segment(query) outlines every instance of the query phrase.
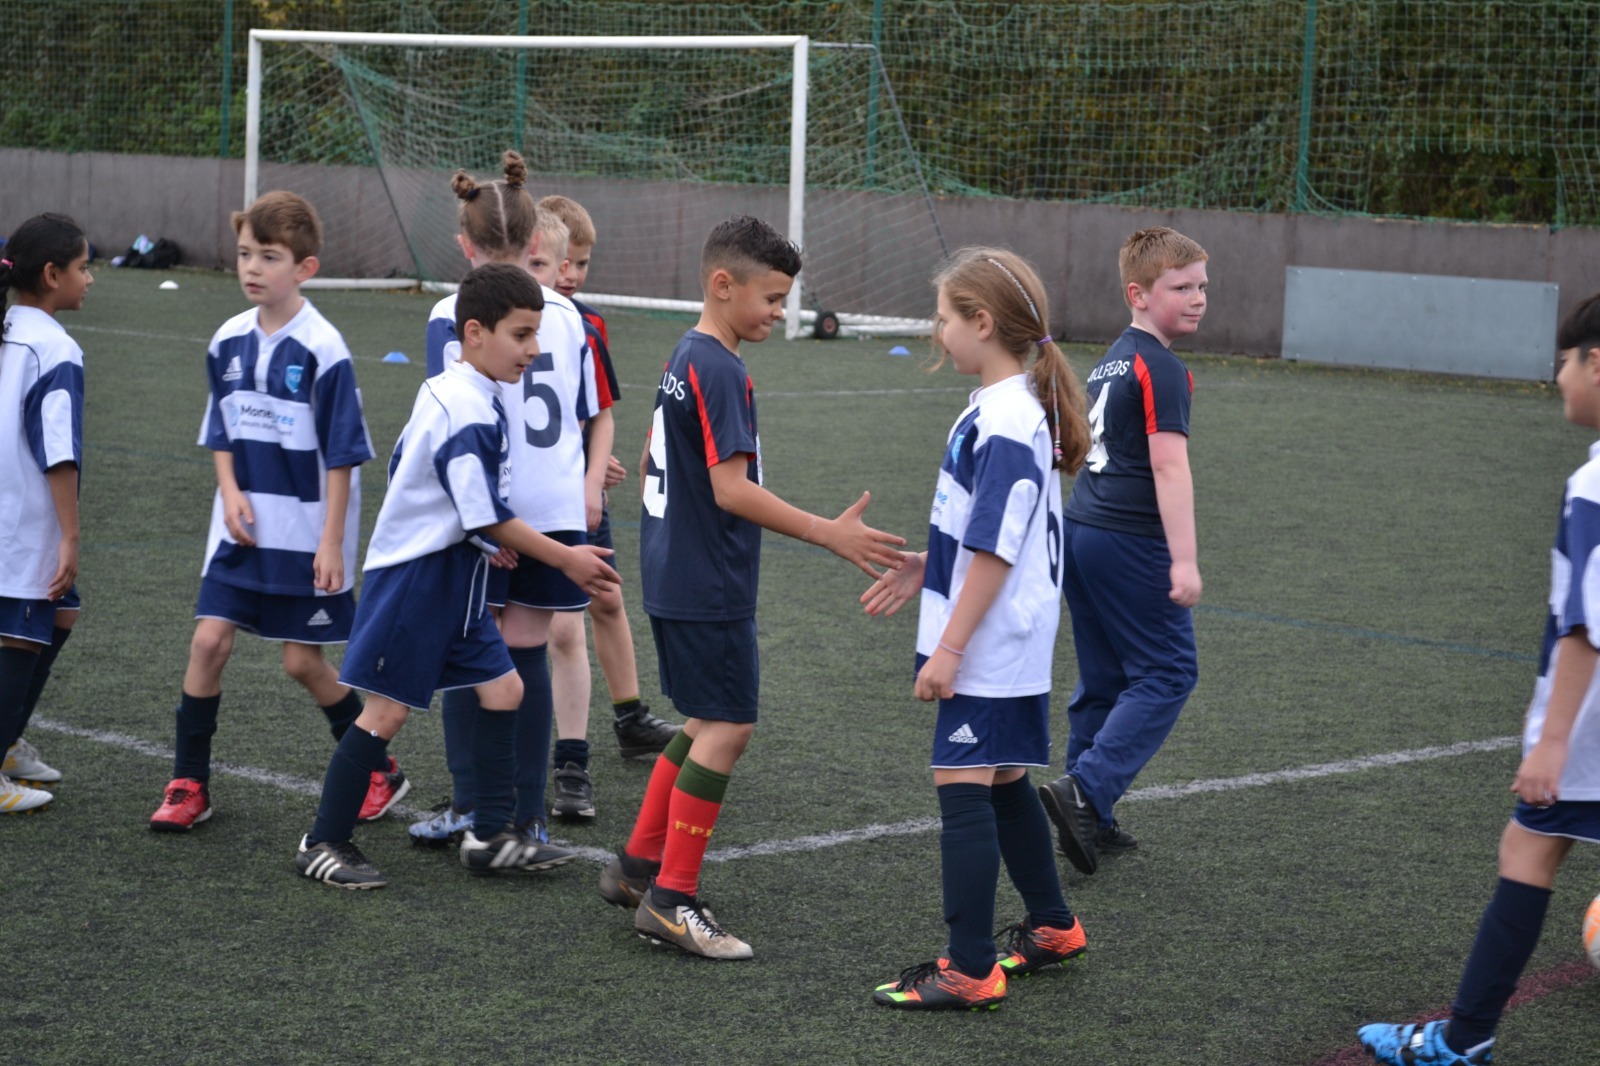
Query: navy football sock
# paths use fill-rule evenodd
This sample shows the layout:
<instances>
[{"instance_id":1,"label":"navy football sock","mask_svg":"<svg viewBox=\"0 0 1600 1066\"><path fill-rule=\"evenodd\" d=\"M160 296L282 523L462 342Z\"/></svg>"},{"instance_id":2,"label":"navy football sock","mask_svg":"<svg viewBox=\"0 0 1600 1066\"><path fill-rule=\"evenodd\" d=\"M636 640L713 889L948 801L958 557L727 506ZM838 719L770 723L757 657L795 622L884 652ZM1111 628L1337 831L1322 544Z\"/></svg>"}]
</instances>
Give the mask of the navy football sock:
<instances>
[{"instance_id":1,"label":"navy football sock","mask_svg":"<svg viewBox=\"0 0 1600 1066\"><path fill-rule=\"evenodd\" d=\"M511 818L515 796L516 763L513 745L516 731L518 714L513 709L498 710L480 709L477 713L473 744L473 772L476 785L473 834L480 840L485 840L506 829Z\"/></svg>"},{"instance_id":2,"label":"navy football sock","mask_svg":"<svg viewBox=\"0 0 1600 1066\"><path fill-rule=\"evenodd\" d=\"M514 734L516 803L514 821L520 826L546 818L545 793L548 780L547 763L553 723L553 704L546 646L540 646L509 649L512 660L523 683L523 697L515 713L515 730Z\"/></svg>"},{"instance_id":3,"label":"navy football sock","mask_svg":"<svg viewBox=\"0 0 1600 1066\"><path fill-rule=\"evenodd\" d=\"M25 731L50 676L53 665L60 651L73 632L70 628L54 626L51 643L41 648L37 656L32 679L26 696L20 723L11 742L21 737Z\"/></svg>"},{"instance_id":4,"label":"navy football sock","mask_svg":"<svg viewBox=\"0 0 1600 1066\"><path fill-rule=\"evenodd\" d=\"M996 963L996 949L993 937L994 900L1001 859L996 830L995 812L988 787L969 783L940 785L937 789L942 818L941 847L943 899L946 923L949 927L949 955L953 966L970 977L988 977Z\"/></svg>"},{"instance_id":5,"label":"navy football sock","mask_svg":"<svg viewBox=\"0 0 1600 1066\"><path fill-rule=\"evenodd\" d=\"M321 842L343 842L351 839L370 781L371 768L387 751L388 741L362 729L347 729L335 748L325 776L317 816L307 841L308 846Z\"/></svg>"},{"instance_id":6,"label":"navy football sock","mask_svg":"<svg viewBox=\"0 0 1600 1066\"><path fill-rule=\"evenodd\" d=\"M588 770L590 747L587 739L557 739L554 746L552 765L559 768L569 763L576 764L579 769Z\"/></svg>"},{"instance_id":7,"label":"navy football sock","mask_svg":"<svg viewBox=\"0 0 1600 1066\"><path fill-rule=\"evenodd\" d=\"M1053 838L1049 821L1036 789L1026 775L1009 784L995 785L990 791L995 814L999 849L1011 881L1020 895L1033 925L1066 929L1073 925L1073 915L1063 897L1053 850Z\"/></svg>"},{"instance_id":8,"label":"navy football sock","mask_svg":"<svg viewBox=\"0 0 1600 1066\"><path fill-rule=\"evenodd\" d=\"M475 787L472 768L474 729L479 709L479 703L474 689L469 687L444 691L441 697L441 717L447 766L452 778L452 807L458 814L473 810Z\"/></svg>"},{"instance_id":9,"label":"navy football sock","mask_svg":"<svg viewBox=\"0 0 1600 1066\"><path fill-rule=\"evenodd\" d=\"M198 697L182 693L176 713L175 753L173 778L191 778L208 783L211 757L211 740L216 731L221 695Z\"/></svg>"},{"instance_id":10,"label":"navy football sock","mask_svg":"<svg viewBox=\"0 0 1600 1066\"><path fill-rule=\"evenodd\" d=\"M1539 940L1552 891L1501 877L1483 916L1451 1009L1451 1019L1446 1031L1446 1043L1459 1054L1493 1037L1503 1010Z\"/></svg>"},{"instance_id":11,"label":"navy football sock","mask_svg":"<svg viewBox=\"0 0 1600 1066\"><path fill-rule=\"evenodd\" d=\"M349 689L344 697L334 704L321 708L329 723L331 733L336 741L342 738L345 732L359 717L364 707L361 697L354 689ZM389 758L386 748L379 758L379 762L371 768L374 772L387 773L389 768Z\"/></svg>"},{"instance_id":12,"label":"navy football sock","mask_svg":"<svg viewBox=\"0 0 1600 1066\"><path fill-rule=\"evenodd\" d=\"M15 647L0 647L0 756L20 737L24 723L26 699L39 656L35 652Z\"/></svg>"}]
</instances>

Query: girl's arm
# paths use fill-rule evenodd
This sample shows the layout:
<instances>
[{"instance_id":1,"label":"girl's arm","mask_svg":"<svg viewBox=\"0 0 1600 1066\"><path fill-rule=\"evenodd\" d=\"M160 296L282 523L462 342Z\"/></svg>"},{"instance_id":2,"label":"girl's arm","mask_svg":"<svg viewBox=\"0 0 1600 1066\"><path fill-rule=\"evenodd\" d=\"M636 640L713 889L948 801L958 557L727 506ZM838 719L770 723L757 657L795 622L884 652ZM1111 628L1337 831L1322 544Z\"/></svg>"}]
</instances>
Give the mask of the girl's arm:
<instances>
[{"instance_id":1,"label":"girl's arm","mask_svg":"<svg viewBox=\"0 0 1600 1066\"><path fill-rule=\"evenodd\" d=\"M918 674L914 691L918 700L931 701L954 696L953 683L967 644L999 594L1012 566L993 553L977 551L968 570L955 606L935 649Z\"/></svg>"},{"instance_id":2,"label":"girl's arm","mask_svg":"<svg viewBox=\"0 0 1600 1066\"><path fill-rule=\"evenodd\" d=\"M47 598L53 601L58 600L75 585L78 567L80 539L78 493L79 473L76 463L62 462L49 469L46 476L62 537L58 553L58 566L48 588Z\"/></svg>"}]
</instances>

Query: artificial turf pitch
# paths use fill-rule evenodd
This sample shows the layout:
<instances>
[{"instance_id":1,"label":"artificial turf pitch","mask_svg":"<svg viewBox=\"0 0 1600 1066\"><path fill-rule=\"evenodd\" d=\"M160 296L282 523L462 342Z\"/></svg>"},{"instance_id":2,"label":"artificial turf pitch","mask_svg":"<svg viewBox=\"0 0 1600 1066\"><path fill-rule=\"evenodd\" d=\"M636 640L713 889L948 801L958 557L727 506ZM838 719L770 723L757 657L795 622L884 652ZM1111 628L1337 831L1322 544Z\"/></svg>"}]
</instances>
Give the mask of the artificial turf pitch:
<instances>
[{"instance_id":1,"label":"artificial turf pitch","mask_svg":"<svg viewBox=\"0 0 1600 1066\"><path fill-rule=\"evenodd\" d=\"M62 317L87 352L81 618L28 735L67 778L48 812L0 822L0 940L12 972L0 1004L0 1053L13 1062L979 1062L1006 1059L1099 1064L1315 1064L1347 1058L1360 1022L1420 1018L1446 1006L1491 885L1518 751L1510 745L1389 765L1370 757L1515 735L1533 680L1560 487L1588 446L1548 388L1196 356L1192 449L1205 594L1196 616L1202 679L1175 731L1117 813L1142 846L1087 879L1061 864L1069 901L1084 920L1091 949L1075 967L1029 977L995 1013L915 1016L873 1006L869 989L942 949L935 799L927 766L933 711L910 698L914 616L869 620L856 603L864 577L822 551L768 534L761 580L762 724L732 783L702 885L719 918L757 951L748 964L711 964L635 938L630 915L598 900L591 860L538 876L472 877L447 853L411 849L400 816L360 830L357 839L392 882L379 893L340 893L294 876L294 843L309 826L330 743L321 714L281 670L276 648L242 635L226 672L216 759L251 773L213 779L214 819L187 837L146 830L164 784L213 484L210 456L194 442L205 398L203 347L217 324L246 306L230 275L180 271L178 292L157 291L162 274L104 269L81 313ZM922 544L939 451L970 383L885 353L893 341L777 341L746 350L757 389L767 485L799 506L833 515L870 488L867 521ZM365 535L382 498L384 463L422 377L422 330L433 296L311 292L353 349L378 459L364 471ZM1600 981L1565 983L1507 1015L1498 1061L1573 1065L1600 1061ZM658 371L687 320L622 312L609 316L622 393L616 453L635 469ZM597 673L592 733L599 818L556 835L589 849L623 842L650 767L617 759ZM1594 849L1577 848L1563 873L1532 974L1581 959L1580 914L1600 883ZM637 580L637 506L624 486L612 510L646 701L663 711ZM418 712L393 747L423 808L448 796L437 715ZM1056 752L1065 750L1064 705L1076 672L1066 624L1056 649ZM996 924L1021 917L1016 894L1001 881ZM1333 763L1321 776L1245 777ZM409 367L378 362L391 349L409 353ZM1215 790L1157 790L1219 780ZM1070 351L1081 373L1096 352Z\"/></svg>"}]
</instances>

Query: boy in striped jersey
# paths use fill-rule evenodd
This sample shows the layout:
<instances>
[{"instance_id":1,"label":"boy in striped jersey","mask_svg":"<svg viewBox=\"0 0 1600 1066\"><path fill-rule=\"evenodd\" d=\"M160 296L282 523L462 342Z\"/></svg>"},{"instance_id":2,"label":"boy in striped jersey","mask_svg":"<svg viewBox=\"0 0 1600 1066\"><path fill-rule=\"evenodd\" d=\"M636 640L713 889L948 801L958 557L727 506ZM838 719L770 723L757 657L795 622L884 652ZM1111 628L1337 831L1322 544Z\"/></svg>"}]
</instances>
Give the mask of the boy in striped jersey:
<instances>
[{"instance_id":1,"label":"boy in striped jersey","mask_svg":"<svg viewBox=\"0 0 1600 1066\"><path fill-rule=\"evenodd\" d=\"M174 774L149 825L156 831L187 831L210 817L210 751L221 698L221 677L239 628L283 644L283 668L315 698L337 740L363 709L360 699L323 657L322 645L345 643L354 613L353 570L345 564L356 552L360 508L359 465L374 457L349 352L341 336L300 293L300 285L316 273L323 232L312 205L293 193L275 190L231 217L237 238L237 273L251 309L233 317L215 333L207 354L209 400L198 443L213 453L217 482L190 655L177 712ZM372 768L362 817L368 821L384 814L410 787L387 753Z\"/></svg>"}]
</instances>

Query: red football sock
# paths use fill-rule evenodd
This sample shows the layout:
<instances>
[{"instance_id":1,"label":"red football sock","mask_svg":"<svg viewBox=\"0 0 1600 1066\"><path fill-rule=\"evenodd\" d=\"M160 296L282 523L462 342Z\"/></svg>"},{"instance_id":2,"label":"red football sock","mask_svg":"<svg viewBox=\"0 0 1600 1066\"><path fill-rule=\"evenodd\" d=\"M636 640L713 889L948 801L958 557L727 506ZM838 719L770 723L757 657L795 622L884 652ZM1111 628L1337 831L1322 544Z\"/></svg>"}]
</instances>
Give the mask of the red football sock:
<instances>
[{"instance_id":1,"label":"red football sock","mask_svg":"<svg viewBox=\"0 0 1600 1066\"><path fill-rule=\"evenodd\" d=\"M698 885L698 877L713 828L719 814L729 779L728 775L705 769L691 759L686 761L671 794L661 869L656 878L659 887L695 896Z\"/></svg>"},{"instance_id":2,"label":"red football sock","mask_svg":"<svg viewBox=\"0 0 1600 1066\"><path fill-rule=\"evenodd\" d=\"M653 769L632 833L624 849L629 856L656 862L661 861L667 830L670 798L678 775L693 740L680 730L658 758Z\"/></svg>"}]
</instances>

